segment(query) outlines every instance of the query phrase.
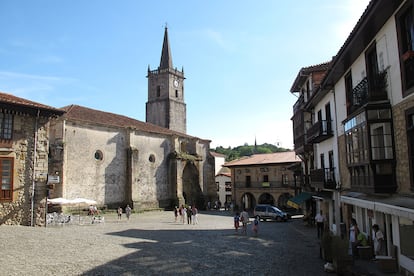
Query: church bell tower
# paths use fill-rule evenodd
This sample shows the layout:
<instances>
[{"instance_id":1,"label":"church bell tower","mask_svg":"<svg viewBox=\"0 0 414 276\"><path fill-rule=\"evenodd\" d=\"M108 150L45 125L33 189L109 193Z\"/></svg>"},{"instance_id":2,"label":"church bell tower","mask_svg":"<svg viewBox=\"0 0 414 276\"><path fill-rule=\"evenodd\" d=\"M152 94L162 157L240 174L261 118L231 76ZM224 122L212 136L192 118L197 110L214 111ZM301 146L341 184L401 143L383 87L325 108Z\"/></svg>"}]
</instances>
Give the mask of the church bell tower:
<instances>
[{"instance_id":1,"label":"church bell tower","mask_svg":"<svg viewBox=\"0 0 414 276\"><path fill-rule=\"evenodd\" d=\"M157 69L151 71L148 66L148 100L146 104L146 122L150 123L182 133L186 134L186 105L184 101L184 73L183 69L180 71L173 67L170 47L168 37L168 29L165 27L164 37L162 49L160 65Z\"/></svg>"}]
</instances>

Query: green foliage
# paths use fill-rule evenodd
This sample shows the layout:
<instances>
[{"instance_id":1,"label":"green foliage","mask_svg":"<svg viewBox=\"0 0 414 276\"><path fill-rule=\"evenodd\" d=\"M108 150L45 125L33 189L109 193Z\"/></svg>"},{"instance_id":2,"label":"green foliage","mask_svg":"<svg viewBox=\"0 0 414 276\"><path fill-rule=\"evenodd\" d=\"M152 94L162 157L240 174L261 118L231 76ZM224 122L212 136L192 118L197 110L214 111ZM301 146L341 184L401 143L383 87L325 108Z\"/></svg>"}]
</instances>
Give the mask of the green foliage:
<instances>
[{"instance_id":1,"label":"green foliage","mask_svg":"<svg viewBox=\"0 0 414 276\"><path fill-rule=\"evenodd\" d=\"M244 145L232 148L231 147L225 148L221 146L215 147L217 148L212 150L226 156L225 160L228 162L239 158L245 156L251 156L252 154L256 154L271 153L289 151L289 149L281 148L271 144L263 143L265 144L254 146L256 145L248 145L246 142Z\"/></svg>"}]
</instances>

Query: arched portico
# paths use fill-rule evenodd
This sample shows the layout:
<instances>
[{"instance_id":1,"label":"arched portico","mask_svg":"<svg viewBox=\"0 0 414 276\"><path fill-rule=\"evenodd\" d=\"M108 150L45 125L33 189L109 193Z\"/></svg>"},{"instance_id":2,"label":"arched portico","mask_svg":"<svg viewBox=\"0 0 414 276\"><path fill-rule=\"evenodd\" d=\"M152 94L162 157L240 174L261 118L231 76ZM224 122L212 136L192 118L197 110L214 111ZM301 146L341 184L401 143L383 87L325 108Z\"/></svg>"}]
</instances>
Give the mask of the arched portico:
<instances>
[{"instance_id":1,"label":"arched portico","mask_svg":"<svg viewBox=\"0 0 414 276\"><path fill-rule=\"evenodd\" d=\"M273 205L275 204L275 200L273 196L270 194L268 193L264 193L260 195L258 199L258 204L268 204Z\"/></svg>"},{"instance_id":2,"label":"arched portico","mask_svg":"<svg viewBox=\"0 0 414 276\"><path fill-rule=\"evenodd\" d=\"M186 205L195 205L199 207L204 206L204 199L202 191L200 187L199 180L199 172L196 166L191 162L187 162L184 168L182 178L182 196Z\"/></svg>"},{"instance_id":3,"label":"arched portico","mask_svg":"<svg viewBox=\"0 0 414 276\"><path fill-rule=\"evenodd\" d=\"M250 193L244 193L241 197L240 201L241 203L240 209L242 210L245 209L252 209L256 205L256 201L254 196Z\"/></svg>"}]
</instances>

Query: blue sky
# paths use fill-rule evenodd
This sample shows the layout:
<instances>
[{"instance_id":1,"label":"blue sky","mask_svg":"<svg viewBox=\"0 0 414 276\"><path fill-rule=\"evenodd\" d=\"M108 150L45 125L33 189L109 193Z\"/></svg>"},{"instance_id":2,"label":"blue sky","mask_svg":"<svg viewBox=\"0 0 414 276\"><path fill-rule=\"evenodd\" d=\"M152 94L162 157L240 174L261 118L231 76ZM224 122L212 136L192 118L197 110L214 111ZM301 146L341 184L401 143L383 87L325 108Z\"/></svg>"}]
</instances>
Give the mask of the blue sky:
<instances>
[{"instance_id":1,"label":"blue sky","mask_svg":"<svg viewBox=\"0 0 414 276\"><path fill-rule=\"evenodd\" d=\"M123 115L145 121L145 104L147 100L147 68L155 69L159 66L165 24L167 23L174 67L185 69L185 99L187 106L187 134L212 140L211 146L233 147L245 144L264 143L278 144L283 147L293 148L291 116L296 97L289 92L292 84L300 68L329 61L339 50L368 4L369 0L350 0L278 1L272 0L250 1L246 0L172 1L47 0L1 0L0 5L0 91L59 108L74 104Z\"/></svg>"}]
</instances>

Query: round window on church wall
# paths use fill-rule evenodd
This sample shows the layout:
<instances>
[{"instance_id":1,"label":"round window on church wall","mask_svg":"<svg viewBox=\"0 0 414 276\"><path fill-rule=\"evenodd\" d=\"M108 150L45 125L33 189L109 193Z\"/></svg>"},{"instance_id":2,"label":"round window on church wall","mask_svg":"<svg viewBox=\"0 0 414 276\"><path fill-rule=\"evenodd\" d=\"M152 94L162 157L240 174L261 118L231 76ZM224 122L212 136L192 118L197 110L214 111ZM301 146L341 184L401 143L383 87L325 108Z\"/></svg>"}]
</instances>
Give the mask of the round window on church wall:
<instances>
[{"instance_id":1,"label":"round window on church wall","mask_svg":"<svg viewBox=\"0 0 414 276\"><path fill-rule=\"evenodd\" d=\"M103 160L103 155L102 151L98 150L96 150L94 156L95 160L99 161Z\"/></svg>"},{"instance_id":2,"label":"round window on church wall","mask_svg":"<svg viewBox=\"0 0 414 276\"><path fill-rule=\"evenodd\" d=\"M149 156L149 161L152 163L156 162L155 161L155 156L156 155L152 154Z\"/></svg>"}]
</instances>

